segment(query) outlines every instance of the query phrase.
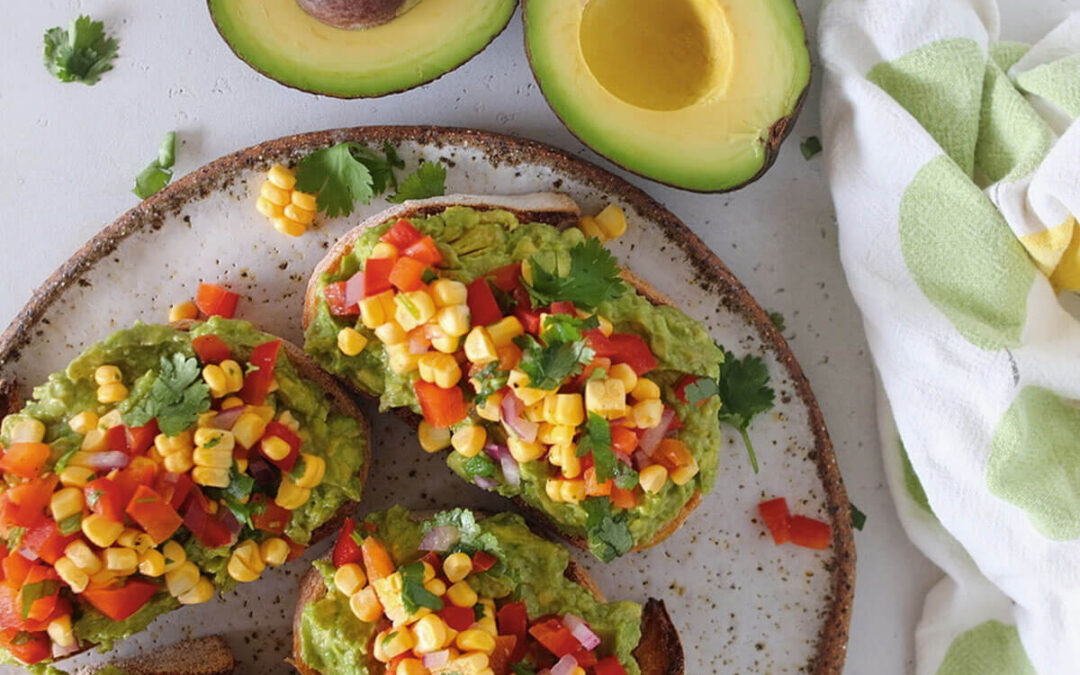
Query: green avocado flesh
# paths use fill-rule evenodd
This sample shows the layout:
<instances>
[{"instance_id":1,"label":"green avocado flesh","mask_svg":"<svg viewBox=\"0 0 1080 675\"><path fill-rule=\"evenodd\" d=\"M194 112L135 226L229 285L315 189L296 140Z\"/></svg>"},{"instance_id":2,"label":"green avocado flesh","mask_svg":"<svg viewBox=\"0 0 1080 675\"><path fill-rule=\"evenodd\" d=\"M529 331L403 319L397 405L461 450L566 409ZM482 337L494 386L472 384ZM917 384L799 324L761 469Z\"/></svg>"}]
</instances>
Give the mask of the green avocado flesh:
<instances>
[{"instance_id":1,"label":"green avocado flesh","mask_svg":"<svg viewBox=\"0 0 1080 675\"><path fill-rule=\"evenodd\" d=\"M221 34L240 58L262 73L284 84L317 93L346 98L379 96L415 87L430 81L459 66L479 52L506 26L515 8L516 0L423 0L389 22L369 28L352 30L333 27L314 18L303 10L295 0L209 0L210 13Z\"/></svg>"},{"instance_id":2,"label":"green avocado flesh","mask_svg":"<svg viewBox=\"0 0 1080 675\"><path fill-rule=\"evenodd\" d=\"M717 415L721 403L715 395L696 407L683 404L674 395L674 387L683 373L716 378L723 357L704 327L674 307L654 305L631 289L615 300L602 303L596 311L611 321L617 332L637 333L645 338L658 361L658 369L647 375L659 384L665 404L675 409L685 426L679 435L700 465L700 474L680 487L669 481L657 494L645 494L638 507L627 512L628 525L635 544L648 543L664 525L671 521L697 490L705 494L713 489L722 437ZM519 223L513 214L502 210L481 211L465 207L452 207L440 214L411 221L420 231L435 238L444 259L438 274L467 283L511 262L525 260L538 251L559 256L584 239L579 229L560 230L545 224ZM393 223L387 223L365 232L342 261L338 270L317 280L320 302L305 335L305 349L326 369L350 381L355 387L380 399L381 409L404 407L420 412L413 386L416 374L398 375L388 369L386 352L370 330L357 323L355 327L368 337L368 345L359 355L348 357L337 348L337 332L346 325L354 325L347 319L332 316L321 292L327 284L346 279L360 269L380 237ZM498 493L508 497L518 497L551 517L565 533L584 535L587 513L582 504L553 502L543 487L555 470L544 458L521 465L522 480L518 487L506 485L497 467ZM463 456L451 451L447 464L467 481Z\"/></svg>"},{"instance_id":3,"label":"green avocado flesh","mask_svg":"<svg viewBox=\"0 0 1080 675\"><path fill-rule=\"evenodd\" d=\"M757 178L771 163L781 140L792 125L810 79L810 59L802 20L793 0L524 0L526 48L538 84L555 112L575 135L598 152L623 167L657 181L697 191L721 191L736 188Z\"/></svg>"},{"instance_id":4,"label":"green avocado flesh","mask_svg":"<svg viewBox=\"0 0 1080 675\"><path fill-rule=\"evenodd\" d=\"M480 597L494 598L496 603L524 601L530 618L551 614L574 614L584 619L603 641L597 652L599 656L615 655L630 675L639 675L640 669L632 654L641 639L641 606L630 601L601 603L586 589L570 581L564 575L570 556L563 547L533 534L518 514L502 513L478 520L471 511L460 509L437 514L431 520L416 522L403 507L394 507L387 511L370 515L366 519L377 527L374 534L386 547L398 565L420 559L418 547L426 530L438 525L453 525L461 534L461 541L447 552L485 550L500 560L490 571L470 575L466 580ZM378 631L375 624L361 622L352 614L347 597L336 590L333 581L334 568L329 562L315 562L325 581L328 594L304 607L300 626L301 656L304 662L323 675L376 675L384 670L371 656L372 639Z\"/></svg>"},{"instance_id":5,"label":"green avocado flesh","mask_svg":"<svg viewBox=\"0 0 1080 675\"><path fill-rule=\"evenodd\" d=\"M130 390L129 398L118 406L122 413L137 404L147 391L162 357L177 354L194 358L190 340L201 335L214 334L223 340L236 360L245 363L254 346L277 338L257 330L249 323L215 317L184 332L165 326L139 324L116 333L83 351L64 371L51 374L46 383L34 388L33 397L19 414L6 416L0 434L0 444L9 445L13 425L25 415L39 420L46 425L45 441L54 449L45 470L49 470L61 456L78 447L83 438L67 425L72 416L87 409L102 415L108 408L97 402L94 370L102 364L118 365ZM268 396L266 405L274 405L279 413L288 409L300 424L303 452L322 457L326 463L325 478L305 504L295 511L284 533L298 543L307 544L313 530L330 519L343 503L360 499L362 486L358 477L367 440L360 422L351 417L335 413L319 385L300 376L291 361L282 353L275 364L275 378L280 388ZM113 643L145 629L156 617L180 606L163 588L148 604L120 623L109 619L74 595L73 630L82 644L109 649ZM172 538L182 543L188 556L222 593L236 584L226 571L230 548L206 549L182 526ZM269 534L244 528L241 539L261 539Z\"/></svg>"}]
</instances>

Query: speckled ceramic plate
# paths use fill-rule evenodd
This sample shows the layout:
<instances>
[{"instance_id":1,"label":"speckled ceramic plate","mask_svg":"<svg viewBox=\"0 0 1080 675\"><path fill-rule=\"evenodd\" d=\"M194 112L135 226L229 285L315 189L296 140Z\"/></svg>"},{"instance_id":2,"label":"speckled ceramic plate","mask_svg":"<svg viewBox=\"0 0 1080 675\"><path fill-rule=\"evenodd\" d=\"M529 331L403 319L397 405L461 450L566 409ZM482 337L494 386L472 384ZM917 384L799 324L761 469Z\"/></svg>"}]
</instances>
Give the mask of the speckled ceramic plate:
<instances>
[{"instance_id":1,"label":"speckled ceramic plate","mask_svg":"<svg viewBox=\"0 0 1080 675\"><path fill-rule=\"evenodd\" d=\"M345 218L324 221L300 239L279 236L253 208L264 170L274 162L290 163L314 149L350 139L377 148L389 139L412 168L422 158L448 164L448 192L512 194L544 190L566 191L590 213L613 201L627 210L629 233L610 246L629 267L706 324L715 338L737 354L763 354L778 398L775 410L755 421L751 431L761 462L761 474L751 473L739 436L727 432L716 489L678 532L657 547L604 565L576 551L610 598L642 600L651 595L665 600L681 634L687 657L686 673L840 673L844 659L854 580L854 551L848 503L821 414L799 365L767 316L728 269L681 221L641 191L597 167L545 145L479 131L423 127L370 127L319 132L274 140L227 156L186 176L105 228L47 281L0 338L0 374L32 386L65 364L87 345L137 320L161 322L171 303L192 297L200 280L221 281L244 296L238 316L300 343L300 313L307 276L330 244L362 218L386 206L378 201ZM288 672L289 619L304 561L297 561L212 602L171 613L116 649L122 656L189 636L224 633L245 673ZM398 501L416 510L465 504L496 511L509 503L463 484L445 468L442 457L423 454L405 425L368 407L373 423L374 465L363 509L382 509ZM773 544L756 517L756 503L776 495L786 496L794 511L833 523L833 546L824 552ZM307 560L326 550L326 542L308 553ZM101 656L83 654L77 662L98 661Z\"/></svg>"}]
</instances>

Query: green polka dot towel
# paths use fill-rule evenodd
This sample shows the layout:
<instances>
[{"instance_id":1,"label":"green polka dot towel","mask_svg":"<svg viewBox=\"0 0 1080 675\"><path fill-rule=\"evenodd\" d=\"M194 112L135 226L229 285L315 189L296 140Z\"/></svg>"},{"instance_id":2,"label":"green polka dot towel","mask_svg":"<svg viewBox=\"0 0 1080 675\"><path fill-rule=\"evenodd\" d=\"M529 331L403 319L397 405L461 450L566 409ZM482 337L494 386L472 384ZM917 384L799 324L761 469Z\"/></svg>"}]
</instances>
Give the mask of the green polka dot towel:
<instances>
[{"instance_id":1,"label":"green polka dot towel","mask_svg":"<svg viewBox=\"0 0 1080 675\"><path fill-rule=\"evenodd\" d=\"M825 77L823 104L825 160L839 223L841 256L853 294L859 304L881 385L879 423L887 472L902 523L915 544L946 573L928 595L916 635L917 675L1055 675L1080 672L1080 322L1065 309L1080 286L1080 14L1075 14L1033 45L1001 41L998 11L992 0L832 0L826 3L819 32Z\"/></svg>"}]
</instances>

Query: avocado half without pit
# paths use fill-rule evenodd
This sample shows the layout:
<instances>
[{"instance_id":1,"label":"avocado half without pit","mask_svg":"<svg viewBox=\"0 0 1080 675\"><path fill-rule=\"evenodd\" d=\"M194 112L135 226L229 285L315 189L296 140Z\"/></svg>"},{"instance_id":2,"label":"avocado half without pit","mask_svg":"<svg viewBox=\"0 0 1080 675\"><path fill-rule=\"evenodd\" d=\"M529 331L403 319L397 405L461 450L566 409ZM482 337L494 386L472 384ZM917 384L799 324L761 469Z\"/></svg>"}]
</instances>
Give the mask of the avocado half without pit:
<instances>
[{"instance_id":1,"label":"avocado half without pit","mask_svg":"<svg viewBox=\"0 0 1080 675\"><path fill-rule=\"evenodd\" d=\"M707 193L736 189L760 177L772 163L803 102L810 77L810 58L801 16L791 0L524 0L525 36L530 62L539 86L553 109L573 134L600 154L634 173L678 187Z\"/></svg>"},{"instance_id":2,"label":"avocado half without pit","mask_svg":"<svg viewBox=\"0 0 1080 675\"><path fill-rule=\"evenodd\" d=\"M314 93L343 98L375 97L406 90L433 80L471 59L503 30L514 12L516 0L207 0L214 25L235 53L251 67L280 83Z\"/></svg>"}]
</instances>

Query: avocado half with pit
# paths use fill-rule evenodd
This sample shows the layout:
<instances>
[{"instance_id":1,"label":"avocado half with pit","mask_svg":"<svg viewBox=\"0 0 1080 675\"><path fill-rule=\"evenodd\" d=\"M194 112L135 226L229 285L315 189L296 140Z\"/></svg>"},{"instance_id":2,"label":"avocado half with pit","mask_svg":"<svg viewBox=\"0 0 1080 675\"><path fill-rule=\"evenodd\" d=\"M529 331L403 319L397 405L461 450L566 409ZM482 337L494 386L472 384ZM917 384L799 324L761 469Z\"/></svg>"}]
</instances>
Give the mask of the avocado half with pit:
<instances>
[{"instance_id":1,"label":"avocado half with pit","mask_svg":"<svg viewBox=\"0 0 1080 675\"><path fill-rule=\"evenodd\" d=\"M516 0L207 0L211 16L222 37L242 60L263 74L283 84L314 93L343 98L376 97L413 88L433 80L464 63L478 53L505 28L514 11Z\"/></svg>"},{"instance_id":2,"label":"avocado half with pit","mask_svg":"<svg viewBox=\"0 0 1080 675\"><path fill-rule=\"evenodd\" d=\"M803 102L810 78L810 58L801 16L792 0L523 0L526 44L533 72L547 100L572 133L600 154L631 171L666 184L695 191L714 192L736 189L760 177L771 165Z\"/></svg>"}]
</instances>

